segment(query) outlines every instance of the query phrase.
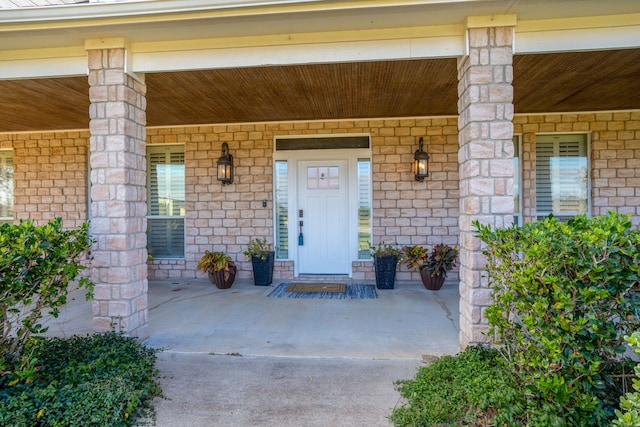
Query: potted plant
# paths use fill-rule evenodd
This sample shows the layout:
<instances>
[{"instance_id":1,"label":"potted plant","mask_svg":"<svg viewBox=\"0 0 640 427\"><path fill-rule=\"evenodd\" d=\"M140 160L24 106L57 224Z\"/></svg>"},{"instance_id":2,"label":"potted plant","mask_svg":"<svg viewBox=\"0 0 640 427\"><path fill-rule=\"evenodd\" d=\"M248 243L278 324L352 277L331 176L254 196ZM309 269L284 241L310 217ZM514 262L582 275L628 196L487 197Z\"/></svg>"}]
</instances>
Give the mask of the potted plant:
<instances>
[{"instance_id":1,"label":"potted plant","mask_svg":"<svg viewBox=\"0 0 640 427\"><path fill-rule=\"evenodd\" d=\"M205 249L205 254L201 257L197 267L197 269L207 273L211 282L215 284L218 289L227 289L231 287L235 279L237 271L237 268L231 257L223 252L211 252Z\"/></svg>"},{"instance_id":2,"label":"potted plant","mask_svg":"<svg viewBox=\"0 0 640 427\"><path fill-rule=\"evenodd\" d=\"M454 267L458 254L458 249L449 245L443 244L439 244L434 246L433 250L429 253L428 249L420 246L405 246L402 250L405 260L405 264L410 268L418 268L420 272L422 282L426 289L431 290L439 290L443 284L448 272Z\"/></svg>"},{"instance_id":3,"label":"potted plant","mask_svg":"<svg viewBox=\"0 0 640 427\"><path fill-rule=\"evenodd\" d=\"M374 263L376 279L376 287L379 289L394 289L396 267L402 257L402 252L391 244L382 242L375 246L370 246L374 259Z\"/></svg>"},{"instance_id":4,"label":"potted plant","mask_svg":"<svg viewBox=\"0 0 640 427\"><path fill-rule=\"evenodd\" d=\"M257 286L267 286L271 284L273 280L273 276L275 252L271 244L267 243L266 239L252 239L244 254L251 259L253 271L254 284Z\"/></svg>"}]
</instances>

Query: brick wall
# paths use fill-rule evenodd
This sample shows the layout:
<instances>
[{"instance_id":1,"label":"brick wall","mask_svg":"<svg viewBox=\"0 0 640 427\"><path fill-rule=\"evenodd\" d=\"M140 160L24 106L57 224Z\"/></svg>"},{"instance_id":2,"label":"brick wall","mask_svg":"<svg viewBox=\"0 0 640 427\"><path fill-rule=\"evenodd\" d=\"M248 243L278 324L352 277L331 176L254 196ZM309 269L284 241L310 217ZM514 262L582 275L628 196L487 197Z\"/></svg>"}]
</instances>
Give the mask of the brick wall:
<instances>
[{"instance_id":1,"label":"brick wall","mask_svg":"<svg viewBox=\"0 0 640 427\"><path fill-rule=\"evenodd\" d=\"M400 245L447 243L457 245L458 185L456 118L426 118L422 119L337 121L298 123L272 123L161 128L148 128L146 141L150 144L184 144L186 176L186 261L153 260L150 275L158 277L205 277L194 269L204 249L226 250L237 262L241 279L251 277L251 264L242 253L252 237L264 237L273 242L272 179L272 157L274 136L362 133L371 135L373 184L373 224L374 242L383 241ZM431 176L423 182L416 182L410 169L419 136L424 136L426 149L431 156ZM227 142L234 157L235 179L233 185L223 186L216 180L216 162L221 153L221 142ZM275 275L279 278L287 278L292 275L291 263L277 263ZM397 280L419 280L418 273L402 267L398 273ZM358 263L355 269L359 277L374 271L371 263ZM269 201L267 208L261 207L264 199Z\"/></svg>"},{"instance_id":2,"label":"brick wall","mask_svg":"<svg viewBox=\"0 0 640 427\"><path fill-rule=\"evenodd\" d=\"M458 219L459 211L457 118L427 118L419 119L372 121L363 131L372 133L373 206L373 227L374 243L381 241L401 245L425 245L432 246L438 243L458 245ZM416 182L411 169L414 153L417 148L417 138L424 136L424 146L430 157L430 176L423 182ZM402 266L397 271L397 280L420 280L419 273ZM373 276L369 274L367 279Z\"/></svg>"},{"instance_id":3,"label":"brick wall","mask_svg":"<svg viewBox=\"0 0 640 427\"><path fill-rule=\"evenodd\" d=\"M631 214L633 225L640 226L640 110L631 112L536 115L519 115L514 118L514 133L522 134L523 148L523 216L525 221L536 220L535 203L535 149L536 133L589 133L591 140L591 155L592 215L601 215L612 209L622 213Z\"/></svg>"},{"instance_id":4,"label":"brick wall","mask_svg":"<svg viewBox=\"0 0 640 427\"><path fill-rule=\"evenodd\" d=\"M240 263L242 277L249 277L251 268L242 253L250 237L263 234L272 240L272 165L273 137L279 135L371 133L374 180L374 235L389 243L431 245L442 241L452 244L458 243L458 164L457 119L452 117L397 120L368 120L153 128L147 130L147 143L185 143L187 170L187 260L157 260L150 264L150 277L195 277L195 261L206 248L227 249ZM610 113L515 115L514 132L523 136L523 199L525 220L535 219L535 133L586 132L591 134L591 153L592 213L599 216L612 208L632 215L633 223L640 226L640 111ZM88 131L0 134L0 149L13 149L15 174L15 218L43 220L57 216L63 216L65 226L74 227L87 219L87 171ZM229 143L236 165L236 183L223 189L215 177L215 165L222 141ZM422 183L414 182L410 168L419 135L425 137L425 147L431 156L431 176ZM368 262L356 262L354 266L354 277L370 279L373 270ZM398 280L418 280L418 275L402 266L398 272ZM277 263L276 269L282 278L292 275L290 263ZM262 208L260 201L265 198L270 201L267 208Z\"/></svg>"},{"instance_id":5,"label":"brick wall","mask_svg":"<svg viewBox=\"0 0 640 427\"><path fill-rule=\"evenodd\" d=\"M75 228L87 220L87 172L89 131L73 131L71 132L60 132L5 134L0 134L0 149L13 149L14 179L14 215L17 220L30 218L40 224L56 217L62 217L64 228Z\"/></svg>"}]
</instances>

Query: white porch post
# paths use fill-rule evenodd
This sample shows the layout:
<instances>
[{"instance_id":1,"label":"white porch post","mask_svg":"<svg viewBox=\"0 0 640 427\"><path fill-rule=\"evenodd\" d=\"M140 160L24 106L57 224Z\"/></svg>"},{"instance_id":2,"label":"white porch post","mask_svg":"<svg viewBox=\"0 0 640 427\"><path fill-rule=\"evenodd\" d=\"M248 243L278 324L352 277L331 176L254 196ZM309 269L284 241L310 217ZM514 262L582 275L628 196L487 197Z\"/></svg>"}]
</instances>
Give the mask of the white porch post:
<instances>
[{"instance_id":1,"label":"white porch post","mask_svg":"<svg viewBox=\"0 0 640 427\"><path fill-rule=\"evenodd\" d=\"M125 72L126 52L124 46L94 46L87 42L89 68L90 102L91 225L92 234L97 240L93 250L92 279L96 285L93 306L93 326L95 331L108 331L112 329L143 339L148 336L146 221L146 149L145 144L146 128L146 86L140 78L135 79Z\"/></svg>"},{"instance_id":2,"label":"white porch post","mask_svg":"<svg viewBox=\"0 0 640 427\"><path fill-rule=\"evenodd\" d=\"M462 349L470 344L491 341L485 334L489 327L484 315L484 310L491 300L484 271L486 260L481 251L481 241L474 236L472 221L477 220L484 224L500 227L511 225L514 206L513 199L513 88L512 84L513 28L516 21L495 23L494 18L468 18L468 55L459 60L459 99L458 104L459 120L460 238L460 344Z\"/></svg>"}]
</instances>

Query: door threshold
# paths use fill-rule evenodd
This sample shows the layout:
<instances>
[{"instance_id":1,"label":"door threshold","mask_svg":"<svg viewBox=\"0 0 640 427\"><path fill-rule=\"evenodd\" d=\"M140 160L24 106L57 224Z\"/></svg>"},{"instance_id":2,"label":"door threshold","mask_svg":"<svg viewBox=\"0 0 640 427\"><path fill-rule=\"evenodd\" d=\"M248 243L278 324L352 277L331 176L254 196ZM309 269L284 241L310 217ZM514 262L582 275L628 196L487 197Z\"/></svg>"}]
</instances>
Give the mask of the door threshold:
<instances>
[{"instance_id":1,"label":"door threshold","mask_svg":"<svg viewBox=\"0 0 640 427\"><path fill-rule=\"evenodd\" d=\"M293 281L304 282L337 282L335 281L344 282L349 282L353 280L347 274L343 275L321 274L301 274L293 279Z\"/></svg>"}]
</instances>

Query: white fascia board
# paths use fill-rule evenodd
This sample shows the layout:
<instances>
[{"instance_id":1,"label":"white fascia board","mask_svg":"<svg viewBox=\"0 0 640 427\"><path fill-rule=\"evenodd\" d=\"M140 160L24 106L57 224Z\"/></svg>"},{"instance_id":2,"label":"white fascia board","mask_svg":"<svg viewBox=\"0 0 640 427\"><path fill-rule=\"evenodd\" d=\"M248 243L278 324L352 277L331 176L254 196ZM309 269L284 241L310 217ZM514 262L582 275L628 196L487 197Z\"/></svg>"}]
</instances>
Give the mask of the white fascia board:
<instances>
[{"instance_id":1,"label":"white fascia board","mask_svg":"<svg viewBox=\"0 0 640 427\"><path fill-rule=\"evenodd\" d=\"M309 34L292 34L256 37L183 41L177 42L132 43L132 70L139 73L165 71L175 71L189 69L200 69L333 62L431 58L453 57L461 55L464 49L464 25L434 27Z\"/></svg>"},{"instance_id":2,"label":"white fascia board","mask_svg":"<svg viewBox=\"0 0 640 427\"><path fill-rule=\"evenodd\" d=\"M156 16L165 16L188 14L198 14L201 18L217 16L233 16L296 12L332 11L350 9L356 9L424 5L438 5L454 3L482 3L488 0L330 0L167 0L141 0L137 1L106 3L90 3L72 4L61 7L37 7L5 9L0 17L0 24L16 24L66 22L89 20L103 24L104 19L127 18L136 17L143 21Z\"/></svg>"},{"instance_id":3,"label":"white fascia board","mask_svg":"<svg viewBox=\"0 0 640 427\"><path fill-rule=\"evenodd\" d=\"M517 24L517 14L507 14L505 15L477 16L471 16L467 17L466 22L466 26L468 29L473 28L491 28L495 27L516 26Z\"/></svg>"},{"instance_id":4,"label":"white fascia board","mask_svg":"<svg viewBox=\"0 0 640 427\"><path fill-rule=\"evenodd\" d=\"M640 47L640 14L620 15L536 21L520 21L516 28L516 34L515 53L541 53L575 51L603 49L613 49L636 48Z\"/></svg>"},{"instance_id":5,"label":"white fascia board","mask_svg":"<svg viewBox=\"0 0 640 427\"><path fill-rule=\"evenodd\" d=\"M70 48L42 49L15 51L0 51L0 79L41 78L87 75L88 66L86 53L82 47Z\"/></svg>"}]
</instances>

